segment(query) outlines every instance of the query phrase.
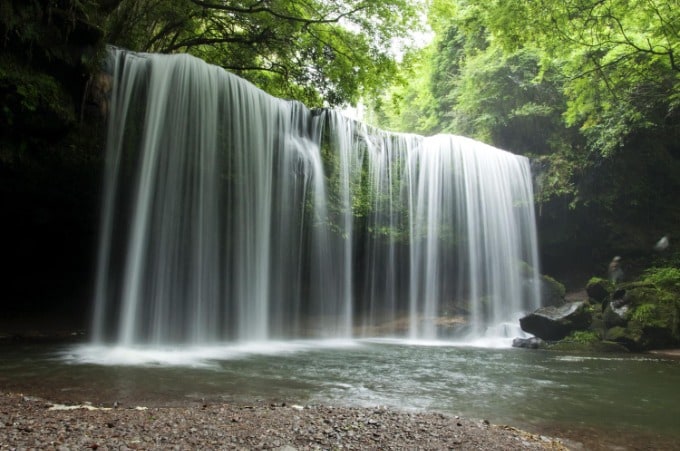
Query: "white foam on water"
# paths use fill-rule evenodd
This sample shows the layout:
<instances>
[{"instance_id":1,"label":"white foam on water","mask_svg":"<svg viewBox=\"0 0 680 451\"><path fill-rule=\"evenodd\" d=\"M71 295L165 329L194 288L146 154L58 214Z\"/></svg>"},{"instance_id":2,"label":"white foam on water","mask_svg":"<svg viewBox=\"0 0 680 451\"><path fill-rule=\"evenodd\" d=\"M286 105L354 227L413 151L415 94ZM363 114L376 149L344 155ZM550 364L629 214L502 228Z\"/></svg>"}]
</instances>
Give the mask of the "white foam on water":
<instances>
[{"instance_id":1,"label":"white foam on water","mask_svg":"<svg viewBox=\"0 0 680 451\"><path fill-rule=\"evenodd\" d=\"M384 344L429 347L468 347L481 348L498 349L511 348L512 344L513 338L503 337L494 337L489 336L476 338L451 340L452 339L435 339L429 340L421 339L399 338L368 338L360 340L361 342Z\"/></svg>"},{"instance_id":2,"label":"white foam on water","mask_svg":"<svg viewBox=\"0 0 680 451\"><path fill-rule=\"evenodd\" d=\"M227 343L196 346L131 346L105 345L78 345L63 352L60 356L66 362L76 364L91 364L111 366L154 366L206 368L217 367L219 361L242 359L255 355L281 355L323 349L340 349L361 346L356 340L326 340L263 341L259 342Z\"/></svg>"},{"instance_id":3,"label":"white foam on water","mask_svg":"<svg viewBox=\"0 0 680 451\"><path fill-rule=\"evenodd\" d=\"M614 357L608 356L595 356L573 355L566 355L564 356L555 356L553 359L557 361L572 362L581 363L579 362L594 361L632 361L630 360L639 361L657 361L657 358L644 357L636 356Z\"/></svg>"}]
</instances>

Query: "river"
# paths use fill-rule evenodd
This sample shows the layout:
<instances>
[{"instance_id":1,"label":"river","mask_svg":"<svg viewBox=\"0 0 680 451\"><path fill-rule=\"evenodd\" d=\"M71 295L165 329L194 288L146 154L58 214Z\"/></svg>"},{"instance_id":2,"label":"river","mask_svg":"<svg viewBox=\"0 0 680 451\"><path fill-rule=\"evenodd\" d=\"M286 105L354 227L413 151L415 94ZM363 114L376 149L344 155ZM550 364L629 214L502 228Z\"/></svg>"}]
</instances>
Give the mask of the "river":
<instances>
[{"instance_id":1,"label":"river","mask_svg":"<svg viewBox=\"0 0 680 451\"><path fill-rule=\"evenodd\" d=\"M4 345L0 348L0 386L7 391L18 391L55 400L110 405L117 401L121 406L146 405L173 405L197 402L232 402L245 403L257 401L360 406L384 406L401 410L436 411L510 425L537 432L573 439L587 444L588 449L616 446L626 449L670 449L680 442L680 361L648 355L610 354L595 355L534 351L504 347L477 347L441 342L414 342L390 340L298 341L186 348L136 349L81 345L52 345L38 344Z\"/></svg>"}]
</instances>

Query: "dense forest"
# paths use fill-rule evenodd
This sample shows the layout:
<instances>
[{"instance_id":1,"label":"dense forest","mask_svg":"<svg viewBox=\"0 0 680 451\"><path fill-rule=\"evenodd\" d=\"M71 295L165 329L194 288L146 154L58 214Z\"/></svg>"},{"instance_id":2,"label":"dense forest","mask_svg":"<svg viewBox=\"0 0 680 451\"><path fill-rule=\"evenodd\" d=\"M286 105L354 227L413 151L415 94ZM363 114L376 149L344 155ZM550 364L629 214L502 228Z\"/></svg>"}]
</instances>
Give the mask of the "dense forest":
<instances>
[{"instance_id":1,"label":"dense forest","mask_svg":"<svg viewBox=\"0 0 680 451\"><path fill-rule=\"evenodd\" d=\"M106 113L102 82L97 76L106 56L106 44L144 52L189 53L233 72L274 95L303 102L310 107L364 106L368 123L390 130L423 134L450 133L469 136L533 159L543 270L578 291L592 275L605 276L608 261L619 254L630 281L651 266L678 267L680 256L673 245L679 234L680 208L675 196L680 190L680 5L677 0L511 0L480 2L468 0L342 0L0 0L0 131L0 195L2 199L3 307L7 312L37 309L81 317L89 304L98 220L98 207ZM662 253L653 251L654 242L666 234L672 245ZM432 38L427 44L414 41L413 34L427 32Z\"/></svg>"}]
</instances>

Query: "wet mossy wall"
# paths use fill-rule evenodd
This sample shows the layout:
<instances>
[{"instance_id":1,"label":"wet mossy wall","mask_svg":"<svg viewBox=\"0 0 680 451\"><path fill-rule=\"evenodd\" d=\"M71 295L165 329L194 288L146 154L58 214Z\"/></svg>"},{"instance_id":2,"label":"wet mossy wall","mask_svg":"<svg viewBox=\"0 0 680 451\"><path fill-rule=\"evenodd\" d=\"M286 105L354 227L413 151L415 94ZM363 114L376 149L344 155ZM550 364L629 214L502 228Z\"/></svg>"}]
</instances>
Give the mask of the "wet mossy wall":
<instances>
[{"instance_id":1,"label":"wet mossy wall","mask_svg":"<svg viewBox=\"0 0 680 451\"><path fill-rule=\"evenodd\" d=\"M2 213L0 224L1 265L3 274L0 301L1 316L5 329L22 328L28 319L39 317L67 327L79 326L86 321L90 298L98 215L99 182L103 148L104 122L87 96L87 88L104 54L103 34L97 22L103 10L97 2L29 0L0 0L0 206Z\"/></svg>"}]
</instances>

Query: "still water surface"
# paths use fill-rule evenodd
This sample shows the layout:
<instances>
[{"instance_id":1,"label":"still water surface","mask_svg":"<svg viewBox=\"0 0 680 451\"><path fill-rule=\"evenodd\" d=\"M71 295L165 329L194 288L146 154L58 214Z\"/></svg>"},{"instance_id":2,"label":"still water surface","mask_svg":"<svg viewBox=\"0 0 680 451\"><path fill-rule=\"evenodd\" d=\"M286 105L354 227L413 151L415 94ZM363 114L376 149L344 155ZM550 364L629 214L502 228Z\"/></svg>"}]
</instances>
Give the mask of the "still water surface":
<instances>
[{"instance_id":1,"label":"still water surface","mask_svg":"<svg viewBox=\"0 0 680 451\"><path fill-rule=\"evenodd\" d=\"M440 411L567 437L584 438L631 446L632 440L647 448L668 448L680 443L680 361L644 355L583 355L504 348L483 348L434 344L383 341L265 343L254 345L155 350L135 350L78 345L62 346L29 345L0 347L0 386L3 390L22 391L55 400L109 404L118 401L123 405L168 405L205 400L234 402L283 401L290 403L366 406L385 406L402 409Z\"/></svg>"}]
</instances>

